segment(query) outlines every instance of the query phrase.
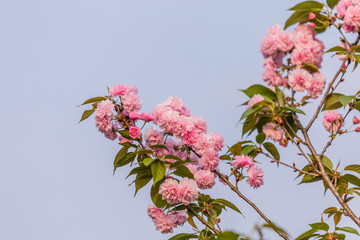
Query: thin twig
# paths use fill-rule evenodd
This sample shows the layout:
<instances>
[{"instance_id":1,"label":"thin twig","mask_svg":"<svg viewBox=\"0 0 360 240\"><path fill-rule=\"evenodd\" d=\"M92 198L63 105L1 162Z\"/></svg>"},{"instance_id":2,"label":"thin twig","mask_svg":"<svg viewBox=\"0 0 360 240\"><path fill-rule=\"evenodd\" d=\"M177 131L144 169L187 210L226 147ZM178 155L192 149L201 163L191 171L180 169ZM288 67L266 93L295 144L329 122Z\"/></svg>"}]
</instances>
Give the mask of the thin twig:
<instances>
[{"instance_id":1,"label":"thin twig","mask_svg":"<svg viewBox=\"0 0 360 240\"><path fill-rule=\"evenodd\" d=\"M193 210L190 206L186 206L186 207L199 221L205 225L215 233L213 234L219 234L219 231L217 230L209 223L202 217Z\"/></svg>"},{"instance_id":2,"label":"thin twig","mask_svg":"<svg viewBox=\"0 0 360 240\"><path fill-rule=\"evenodd\" d=\"M251 206L270 226L273 226L273 224L257 207L257 206L242 194L240 192L234 185L229 182L227 178L218 171L217 170L213 170L213 172L219 176L231 189L233 191L241 198ZM283 233L277 229L275 228L273 228L275 232L277 232L279 236L283 238L284 239L288 240L288 237Z\"/></svg>"}]
</instances>

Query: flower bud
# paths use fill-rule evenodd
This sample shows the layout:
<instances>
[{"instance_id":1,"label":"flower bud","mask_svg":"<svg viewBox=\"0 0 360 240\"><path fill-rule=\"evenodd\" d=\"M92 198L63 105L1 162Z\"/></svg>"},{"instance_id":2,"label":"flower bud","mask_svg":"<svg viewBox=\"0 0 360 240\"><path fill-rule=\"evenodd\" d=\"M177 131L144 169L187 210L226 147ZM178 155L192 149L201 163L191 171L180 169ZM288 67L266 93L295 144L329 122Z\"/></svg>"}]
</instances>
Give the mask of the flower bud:
<instances>
[{"instance_id":1,"label":"flower bud","mask_svg":"<svg viewBox=\"0 0 360 240\"><path fill-rule=\"evenodd\" d=\"M315 24L312 22L310 24L309 22L309 26L312 28L315 28Z\"/></svg>"},{"instance_id":2,"label":"flower bud","mask_svg":"<svg viewBox=\"0 0 360 240\"><path fill-rule=\"evenodd\" d=\"M360 127L358 127L354 130L357 132L360 132Z\"/></svg>"},{"instance_id":3,"label":"flower bud","mask_svg":"<svg viewBox=\"0 0 360 240\"><path fill-rule=\"evenodd\" d=\"M316 18L316 15L312 12L310 12L309 15L309 20L312 20Z\"/></svg>"},{"instance_id":4,"label":"flower bud","mask_svg":"<svg viewBox=\"0 0 360 240\"><path fill-rule=\"evenodd\" d=\"M360 121L355 115L353 119L353 124L359 124L360 122Z\"/></svg>"}]
</instances>

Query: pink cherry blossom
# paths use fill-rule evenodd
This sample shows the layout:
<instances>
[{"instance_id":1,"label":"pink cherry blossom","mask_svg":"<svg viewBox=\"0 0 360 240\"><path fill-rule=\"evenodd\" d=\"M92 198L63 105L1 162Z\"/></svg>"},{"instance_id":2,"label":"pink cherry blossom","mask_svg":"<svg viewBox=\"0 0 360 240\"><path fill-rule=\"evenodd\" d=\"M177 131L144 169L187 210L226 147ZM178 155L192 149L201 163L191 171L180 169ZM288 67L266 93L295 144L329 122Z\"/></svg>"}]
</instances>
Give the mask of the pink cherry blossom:
<instances>
[{"instance_id":1,"label":"pink cherry blossom","mask_svg":"<svg viewBox=\"0 0 360 240\"><path fill-rule=\"evenodd\" d=\"M129 114L129 118L133 120L137 120L139 117L139 113L137 112L130 112Z\"/></svg>"},{"instance_id":2,"label":"pink cherry blossom","mask_svg":"<svg viewBox=\"0 0 360 240\"><path fill-rule=\"evenodd\" d=\"M324 116L322 120L322 123L325 128L328 132L337 132L340 128L344 126L343 116L336 111L328 111Z\"/></svg>"},{"instance_id":3,"label":"pink cherry blossom","mask_svg":"<svg viewBox=\"0 0 360 240\"><path fill-rule=\"evenodd\" d=\"M269 138L273 139L274 142L280 142L283 137L283 130L279 127L278 127L273 123L270 122L270 123L265 124L262 129L265 134L267 138Z\"/></svg>"},{"instance_id":4,"label":"pink cherry blossom","mask_svg":"<svg viewBox=\"0 0 360 240\"><path fill-rule=\"evenodd\" d=\"M162 143L163 134L160 132L156 130L154 126L150 126L152 127L147 128L143 136L144 136L144 139L147 145L147 146L163 144Z\"/></svg>"},{"instance_id":5,"label":"pink cherry blossom","mask_svg":"<svg viewBox=\"0 0 360 240\"><path fill-rule=\"evenodd\" d=\"M356 5L354 6L349 6L346 11L344 19L344 23L350 26L352 26L356 28L357 30L360 25L360 5Z\"/></svg>"},{"instance_id":6,"label":"pink cherry blossom","mask_svg":"<svg viewBox=\"0 0 360 240\"><path fill-rule=\"evenodd\" d=\"M152 205L148 205L147 212L149 216L153 219L157 219L165 217L166 215L161 208L157 208L156 206Z\"/></svg>"},{"instance_id":7,"label":"pink cherry blossom","mask_svg":"<svg viewBox=\"0 0 360 240\"><path fill-rule=\"evenodd\" d=\"M168 215L168 216L172 221L175 225L181 225L185 222L186 222L188 218L187 209L179 211L177 213L173 213Z\"/></svg>"},{"instance_id":8,"label":"pink cherry blossom","mask_svg":"<svg viewBox=\"0 0 360 240\"><path fill-rule=\"evenodd\" d=\"M135 139L139 137L141 133L141 129L135 126L131 126L129 129L129 134L131 137L131 138Z\"/></svg>"},{"instance_id":9,"label":"pink cherry blossom","mask_svg":"<svg viewBox=\"0 0 360 240\"><path fill-rule=\"evenodd\" d=\"M310 73L304 69L295 69L290 72L288 78L288 83L291 88L295 91L302 92L306 89L308 89L311 85L311 83L312 77Z\"/></svg>"},{"instance_id":10,"label":"pink cherry blossom","mask_svg":"<svg viewBox=\"0 0 360 240\"><path fill-rule=\"evenodd\" d=\"M264 174L262 170L260 169L258 169L257 165L252 165L247 171L247 173L249 177L246 182L252 187L255 188L261 187L259 186L263 185L263 176Z\"/></svg>"},{"instance_id":11,"label":"pink cherry blossom","mask_svg":"<svg viewBox=\"0 0 360 240\"><path fill-rule=\"evenodd\" d=\"M253 165L254 163L253 158L249 156L243 154L239 156L235 156L233 161L232 162L232 166L235 168L241 168L239 167L247 168Z\"/></svg>"},{"instance_id":12,"label":"pink cherry blossom","mask_svg":"<svg viewBox=\"0 0 360 240\"><path fill-rule=\"evenodd\" d=\"M192 202L197 198L199 193L199 189L195 181L186 177L182 179L178 185L178 198L184 205L188 205Z\"/></svg>"},{"instance_id":13,"label":"pink cherry blossom","mask_svg":"<svg viewBox=\"0 0 360 240\"><path fill-rule=\"evenodd\" d=\"M150 122L154 120L154 116L150 113L143 113L145 112L141 113L139 117L140 117L140 119L146 122Z\"/></svg>"},{"instance_id":14,"label":"pink cherry blossom","mask_svg":"<svg viewBox=\"0 0 360 240\"><path fill-rule=\"evenodd\" d=\"M212 188L215 184L215 177L214 173L208 170L198 170L194 175L194 177L199 188L202 189L208 189Z\"/></svg>"},{"instance_id":15,"label":"pink cherry blossom","mask_svg":"<svg viewBox=\"0 0 360 240\"><path fill-rule=\"evenodd\" d=\"M173 232L173 228L177 227L176 226L172 219L168 216L164 216L166 217L155 219L154 222L156 227L156 231L157 230L164 234L171 233Z\"/></svg>"},{"instance_id":16,"label":"pink cherry blossom","mask_svg":"<svg viewBox=\"0 0 360 240\"><path fill-rule=\"evenodd\" d=\"M214 170L218 165L220 161L220 159L218 153L211 149L207 150L209 151L204 152L199 161L200 164L203 169L212 170Z\"/></svg>"},{"instance_id":17,"label":"pink cherry blossom","mask_svg":"<svg viewBox=\"0 0 360 240\"><path fill-rule=\"evenodd\" d=\"M128 90L127 86L122 84L118 84L120 85L116 85L109 90L109 95L112 99L113 98L117 96L123 96Z\"/></svg>"},{"instance_id":18,"label":"pink cherry blossom","mask_svg":"<svg viewBox=\"0 0 360 240\"><path fill-rule=\"evenodd\" d=\"M263 96L259 94L255 94L248 102L247 107L247 109L253 106L254 104L264 101L264 97Z\"/></svg>"},{"instance_id":19,"label":"pink cherry blossom","mask_svg":"<svg viewBox=\"0 0 360 240\"><path fill-rule=\"evenodd\" d=\"M340 0L336 7L337 11L337 15L339 18L343 18L345 15L346 9L351 5L352 1L353 0Z\"/></svg>"},{"instance_id":20,"label":"pink cherry blossom","mask_svg":"<svg viewBox=\"0 0 360 240\"><path fill-rule=\"evenodd\" d=\"M168 178L160 185L159 190L159 194L163 195L162 196L162 199L166 201L170 204L173 204L181 202L181 200L179 197L180 190L179 189L179 184L176 179Z\"/></svg>"},{"instance_id":21,"label":"pink cherry blossom","mask_svg":"<svg viewBox=\"0 0 360 240\"><path fill-rule=\"evenodd\" d=\"M325 86L326 79L324 75L318 72L316 72L315 74L314 72L311 82L310 87L307 89L310 94L311 98L315 99L316 98L321 94Z\"/></svg>"}]
</instances>

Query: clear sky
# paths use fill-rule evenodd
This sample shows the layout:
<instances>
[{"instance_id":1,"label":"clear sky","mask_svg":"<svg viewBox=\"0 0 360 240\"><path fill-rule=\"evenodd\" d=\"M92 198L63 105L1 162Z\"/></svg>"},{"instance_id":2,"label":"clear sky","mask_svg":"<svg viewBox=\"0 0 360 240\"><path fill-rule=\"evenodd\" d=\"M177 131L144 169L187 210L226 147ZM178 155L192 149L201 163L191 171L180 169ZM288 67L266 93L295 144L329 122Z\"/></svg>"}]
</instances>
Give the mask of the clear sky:
<instances>
[{"instance_id":1,"label":"clear sky","mask_svg":"<svg viewBox=\"0 0 360 240\"><path fill-rule=\"evenodd\" d=\"M128 186L132 179L124 179L130 169L122 168L113 176L113 160L119 148L117 144L106 139L95 129L93 117L79 125L77 124L84 108L77 108L85 99L106 94L106 87L121 83L137 85L144 111L150 111L169 96L180 96L195 115L205 117L210 131L222 134L229 145L241 139L241 127L235 125L244 109L236 107L247 99L238 90L255 83L261 83L262 63L263 59L259 51L260 42L268 27L278 24L283 25L290 13L285 10L294 5L295 1L278 0L274 1L156 0L16 0L4 1L0 3L0 89L2 104L0 123L0 240L65 240L168 239L171 235L163 235L156 231L151 220L146 213L147 205L151 203L147 187L133 199L134 188ZM265 171L265 185L255 191L245 184L240 185L241 191L252 200L275 222L295 236L308 229L306 223L318 222L322 211L329 206L337 206L332 196L323 197L322 183L298 186L294 172L262 160L261 168ZM228 199L235 203L245 215L246 219L229 211L222 216L223 228L249 234L254 225L262 222L256 213L221 184L217 184L212 192L214 196ZM352 134L340 138L329 152L329 157L336 163L341 159L341 166L352 163L359 163L359 154L355 154L360 135ZM347 79L342 88L349 95L360 89L359 72ZM302 166L305 162L296 155L296 148L288 147L281 156L284 161ZM327 135L317 120L311 133L319 147L327 141ZM326 57L322 71L329 79L339 64L338 59ZM333 32L319 36L329 48L338 41L338 36ZM351 203L355 210L360 208L359 199ZM269 232L266 239L277 239L276 235ZM182 230L191 230L186 226Z\"/></svg>"}]
</instances>

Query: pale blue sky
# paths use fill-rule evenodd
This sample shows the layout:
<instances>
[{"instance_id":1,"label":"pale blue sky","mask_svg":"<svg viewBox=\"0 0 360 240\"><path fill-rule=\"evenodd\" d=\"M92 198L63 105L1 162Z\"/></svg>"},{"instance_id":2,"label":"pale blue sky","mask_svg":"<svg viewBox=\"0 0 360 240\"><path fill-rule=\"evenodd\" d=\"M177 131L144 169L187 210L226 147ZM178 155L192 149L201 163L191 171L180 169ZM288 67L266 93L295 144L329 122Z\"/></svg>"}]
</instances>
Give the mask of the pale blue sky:
<instances>
[{"instance_id":1,"label":"pale blue sky","mask_svg":"<svg viewBox=\"0 0 360 240\"><path fill-rule=\"evenodd\" d=\"M274 1L156 0L31 0L1 0L0 5L0 70L2 107L0 149L0 240L66 240L167 239L172 235L163 235L156 231L151 220L146 213L146 208L151 202L147 188L143 190L133 199L134 188L128 186L130 179L124 180L129 168L120 169L113 177L113 159L118 150L117 144L105 139L96 129L92 118L79 125L77 123L84 109L75 107L88 98L106 94L106 87L121 83L137 85L144 111L148 111L171 95L181 97L194 114L206 118L210 131L221 133L229 145L241 139L241 127L235 127L243 109L235 107L247 99L235 89L246 88L253 83L261 83L262 57L258 49L267 28L278 23L282 25L290 14L287 10L295 1L278 0ZM322 183L297 186L296 175L291 171L264 161L261 167L265 172L265 185L255 191L242 183L240 190L251 199L275 222L286 229L293 237L308 229L306 224L319 221L322 210L328 207L337 206L332 196L323 197ZM229 212L222 215L223 229L231 229L238 232L250 233L253 224L262 222L256 213L221 184L217 184L213 192L214 196L230 199L242 210L246 218ZM341 136L329 157L335 161L341 160L342 165L359 162L358 154L354 154L354 148L359 140L359 135ZM296 153L295 148L289 147L282 157L284 161L301 166L304 162ZM354 93L352 89L360 89L359 73L355 73L342 87L349 94ZM325 143L327 135L317 120L312 133L318 142L317 147ZM331 63L322 69L326 76L330 77L339 63L336 58L327 59ZM330 33L318 37L325 41L327 48L338 40L337 34ZM351 205L356 209L360 209L360 203L358 199ZM267 233L267 239L278 239L271 233ZM190 229L186 227L175 232Z\"/></svg>"}]
</instances>

